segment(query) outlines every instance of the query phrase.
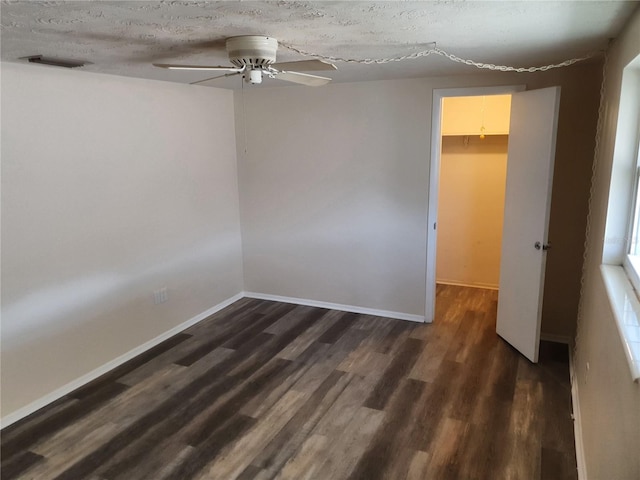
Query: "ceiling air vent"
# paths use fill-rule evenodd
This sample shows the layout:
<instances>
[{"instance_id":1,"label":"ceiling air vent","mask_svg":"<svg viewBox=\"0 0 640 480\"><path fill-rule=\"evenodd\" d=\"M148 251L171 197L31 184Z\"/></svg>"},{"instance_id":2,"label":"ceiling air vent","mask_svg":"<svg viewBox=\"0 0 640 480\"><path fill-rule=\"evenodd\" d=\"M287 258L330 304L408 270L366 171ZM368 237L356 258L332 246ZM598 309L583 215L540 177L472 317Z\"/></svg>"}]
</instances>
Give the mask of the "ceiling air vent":
<instances>
[{"instance_id":1,"label":"ceiling air vent","mask_svg":"<svg viewBox=\"0 0 640 480\"><path fill-rule=\"evenodd\" d=\"M86 65L90 63L90 62L57 59L45 57L41 55L34 55L36 56L23 57L21 58L25 59L30 63L42 64L46 65L62 67L67 68L72 68L81 67Z\"/></svg>"}]
</instances>

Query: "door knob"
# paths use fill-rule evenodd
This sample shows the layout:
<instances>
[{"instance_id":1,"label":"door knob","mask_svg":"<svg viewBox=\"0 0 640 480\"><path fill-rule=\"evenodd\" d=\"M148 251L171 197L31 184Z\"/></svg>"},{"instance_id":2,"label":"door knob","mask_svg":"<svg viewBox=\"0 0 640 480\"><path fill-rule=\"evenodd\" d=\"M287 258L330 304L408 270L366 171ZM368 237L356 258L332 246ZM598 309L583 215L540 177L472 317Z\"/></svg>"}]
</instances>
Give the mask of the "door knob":
<instances>
[{"instance_id":1,"label":"door knob","mask_svg":"<svg viewBox=\"0 0 640 480\"><path fill-rule=\"evenodd\" d=\"M534 244L534 248L537 250L541 250L546 251L550 249L551 248L551 244L550 243L546 244L543 244L539 241Z\"/></svg>"}]
</instances>

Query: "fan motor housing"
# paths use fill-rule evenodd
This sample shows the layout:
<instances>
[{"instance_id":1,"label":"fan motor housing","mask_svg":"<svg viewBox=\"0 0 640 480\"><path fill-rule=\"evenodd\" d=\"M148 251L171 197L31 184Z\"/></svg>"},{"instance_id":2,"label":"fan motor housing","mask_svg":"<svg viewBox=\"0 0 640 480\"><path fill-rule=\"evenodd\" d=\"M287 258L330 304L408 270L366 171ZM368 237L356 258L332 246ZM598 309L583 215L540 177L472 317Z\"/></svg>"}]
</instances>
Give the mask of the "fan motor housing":
<instances>
[{"instance_id":1,"label":"fan motor housing","mask_svg":"<svg viewBox=\"0 0 640 480\"><path fill-rule=\"evenodd\" d=\"M251 36L238 36L227 39L226 46L230 62L239 67L258 67L267 66L275 63L278 44L277 39L270 37L249 35Z\"/></svg>"}]
</instances>

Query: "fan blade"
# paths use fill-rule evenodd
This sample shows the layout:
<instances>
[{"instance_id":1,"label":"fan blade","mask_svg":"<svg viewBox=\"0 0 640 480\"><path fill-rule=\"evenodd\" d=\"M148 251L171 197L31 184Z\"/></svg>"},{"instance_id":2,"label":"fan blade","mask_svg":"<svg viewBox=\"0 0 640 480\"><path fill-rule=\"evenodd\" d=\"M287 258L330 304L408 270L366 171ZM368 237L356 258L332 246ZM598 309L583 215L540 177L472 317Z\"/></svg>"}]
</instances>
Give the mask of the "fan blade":
<instances>
[{"instance_id":1,"label":"fan blade","mask_svg":"<svg viewBox=\"0 0 640 480\"><path fill-rule=\"evenodd\" d=\"M168 64L162 64L154 63L153 65L156 67L175 70L181 70L204 71L223 71L239 73L245 69L237 67L213 66L204 66L190 65Z\"/></svg>"},{"instance_id":2,"label":"fan blade","mask_svg":"<svg viewBox=\"0 0 640 480\"><path fill-rule=\"evenodd\" d=\"M331 78L324 77L296 72L280 72L274 78L287 81L294 83L310 86L321 86L325 85L331 81Z\"/></svg>"},{"instance_id":3,"label":"fan blade","mask_svg":"<svg viewBox=\"0 0 640 480\"><path fill-rule=\"evenodd\" d=\"M337 68L334 64L324 61L315 59L317 60L306 60L289 62L277 63L272 66L278 70L285 71L293 70L298 71L318 71L337 70Z\"/></svg>"},{"instance_id":4,"label":"fan blade","mask_svg":"<svg viewBox=\"0 0 640 480\"><path fill-rule=\"evenodd\" d=\"M190 83L191 85L195 85L203 83L220 78L228 77L238 75L242 73L243 72L232 72L234 73L230 73L207 78L205 79Z\"/></svg>"}]
</instances>

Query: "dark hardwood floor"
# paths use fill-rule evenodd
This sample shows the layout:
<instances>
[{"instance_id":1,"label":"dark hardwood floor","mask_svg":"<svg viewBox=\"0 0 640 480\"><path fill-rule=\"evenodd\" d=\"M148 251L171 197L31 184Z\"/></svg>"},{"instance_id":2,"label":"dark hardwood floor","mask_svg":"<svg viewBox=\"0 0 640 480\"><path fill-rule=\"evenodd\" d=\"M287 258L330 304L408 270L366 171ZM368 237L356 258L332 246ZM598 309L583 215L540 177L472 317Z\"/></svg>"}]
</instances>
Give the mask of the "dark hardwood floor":
<instances>
[{"instance_id":1,"label":"dark hardwood floor","mask_svg":"<svg viewBox=\"0 0 640 480\"><path fill-rule=\"evenodd\" d=\"M325 480L426 479L577 479L571 407L567 346L542 342L540 364L531 364L495 335L496 291L447 286L438 286L436 321L430 325L246 298L2 431L2 479L86 479L90 480L141 479L320 479Z\"/></svg>"}]
</instances>

